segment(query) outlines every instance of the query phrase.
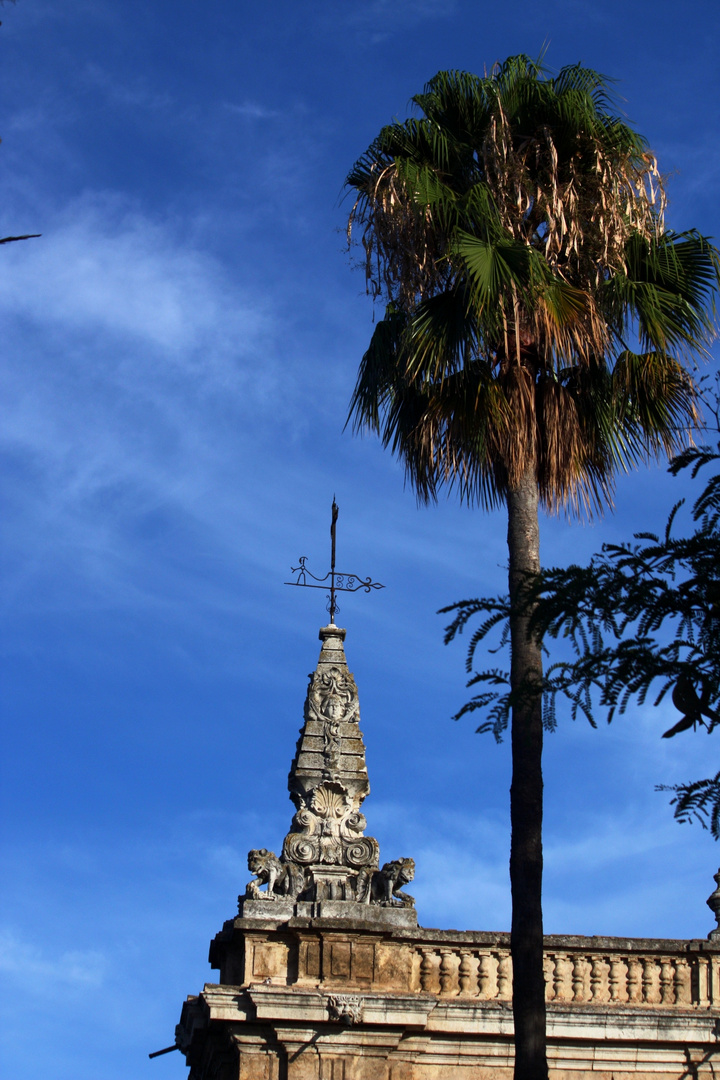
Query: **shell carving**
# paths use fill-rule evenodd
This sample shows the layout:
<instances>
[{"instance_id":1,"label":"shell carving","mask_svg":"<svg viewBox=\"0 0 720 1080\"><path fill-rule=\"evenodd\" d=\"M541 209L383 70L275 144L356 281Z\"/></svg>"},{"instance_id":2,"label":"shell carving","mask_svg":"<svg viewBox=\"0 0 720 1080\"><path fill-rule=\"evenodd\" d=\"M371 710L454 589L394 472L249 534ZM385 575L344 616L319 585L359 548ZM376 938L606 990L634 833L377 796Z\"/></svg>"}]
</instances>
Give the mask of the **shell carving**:
<instances>
[{"instance_id":1,"label":"shell carving","mask_svg":"<svg viewBox=\"0 0 720 1080\"><path fill-rule=\"evenodd\" d=\"M286 861L305 866L316 864L346 866L356 869L377 867L379 854L377 840L363 835L366 824L366 819L345 787L336 781L325 781L306 796L306 805L300 806L293 820L293 831L286 837L283 854Z\"/></svg>"},{"instance_id":2,"label":"shell carving","mask_svg":"<svg viewBox=\"0 0 720 1080\"><path fill-rule=\"evenodd\" d=\"M311 808L319 817L338 819L344 817L352 807L352 802L347 792L341 785L323 784L316 788L312 793Z\"/></svg>"}]
</instances>

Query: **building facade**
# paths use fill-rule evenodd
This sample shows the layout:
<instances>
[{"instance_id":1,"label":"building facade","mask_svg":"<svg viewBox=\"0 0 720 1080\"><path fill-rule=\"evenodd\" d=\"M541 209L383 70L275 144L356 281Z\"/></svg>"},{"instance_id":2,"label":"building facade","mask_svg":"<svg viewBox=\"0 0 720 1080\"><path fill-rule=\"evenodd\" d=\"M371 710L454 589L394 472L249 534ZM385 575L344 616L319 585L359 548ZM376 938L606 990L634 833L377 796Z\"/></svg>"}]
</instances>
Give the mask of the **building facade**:
<instances>
[{"instance_id":1,"label":"building facade","mask_svg":"<svg viewBox=\"0 0 720 1080\"><path fill-rule=\"evenodd\" d=\"M304 721L289 777L289 791L296 810L279 856L263 847L249 852L248 863L253 876L239 900L238 915L227 921L210 946L210 962L220 979L185 1001L175 1040L190 1068L191 1080L509 1080L513 1070L512 971L508 934L419 928L413 899L405 890L414 875L414 860L402 856L381 865L377 841L367 834L362 804L369 791L357 691L344 654L345 631L332 624L320 630L321 654L307 692ZM552 1078L604 1080L698 1080L720 1075L720 944L714 931L709 940L667 940L556 936L545 938L549 1062Z\"/></svg>"}]
</instances>

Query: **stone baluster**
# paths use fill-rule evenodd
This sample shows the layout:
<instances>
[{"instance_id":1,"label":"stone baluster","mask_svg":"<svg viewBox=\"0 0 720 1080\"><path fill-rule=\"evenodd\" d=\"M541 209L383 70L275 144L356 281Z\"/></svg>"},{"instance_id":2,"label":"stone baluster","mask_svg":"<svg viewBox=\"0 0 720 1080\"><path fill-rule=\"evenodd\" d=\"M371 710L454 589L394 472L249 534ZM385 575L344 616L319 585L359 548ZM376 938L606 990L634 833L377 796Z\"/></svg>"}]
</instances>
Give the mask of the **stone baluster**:
<instances>
[{"instance_id":1,"label":"stone baluster","mask_svg":"<svg viewBox=\"0 0 720 1080\"><path fill-rule=\"evenodd\" d=\"M555 982L554 978L555 970L555 957L551 954L545 954L544 959L544 974L546 990L545 995L547 1001L551 1001L555 999Z\"/></svg>"},{"instance_id":2,"label":"stone baluster","mask_svg":"<svg viewBox=\"0 0 720 1080\"><path fill-rule=\"evenodd\" d=\"M711 1003L717 1005L720 1001L720 961L717 956L711 956L709 960L709 994Z\"/></svg>"},{"instance_id":3,"label":"stone baluster","mask_svg":"<svg viewBox=\"0 0 720 1080\"><path fill-rule=\"evenodd\" d=\"M601 961L601 957L594 955L589 956L590 970L590 1000L596 1002L600 1000L602 989L602 976L600 967Z\"/></svg>"},{"instance_id":4,"label":"stone baluster","mask_svg":"<svg viewBox=\"0 0 720 1080\"><path fill-rule=\"evenodd\" d=\"M610 1000L613 1002L624 1002L628 1001L627 984L626 978L628 969L621 956L613 956L610 962L609 983L609 988Z\"/></svg>"},{"instance_id":5,"label":"stone baluster","mask_svg":"<svg viewBox=\"0 0 720 1080\"><path fill-rule=\"evenodd\" d=\"M659 994L656 986L657 964L653 957L644 957L642 960L643 973L642 974L642 1001L646 1004L654 1004L659 1003Z\"/></svg>"},{"instance_id":6,"label":"stone baluster","mask_svg":"<svg viewBox=\"0 0 720 1080\"><path fill-rule=\"evenodd\" d=\"M681 1005L691 1004L692 1000L691 983L691 974L689 964L683 956L675 961L674 988L675 1000L676 1004Z\"/></svg>"},{"instance_id":7,"label":"stone baluster","mask_svg":"<svg viewBox=\"0 0 720 1080\"><path fill-rule=\"evenodd\" d=\"M435 954L433 949L429 947L421 946L420 983L422 992L434 992L435 988L434 967Z\"/></svg>"},{"instance_id":8,"label":"stone baluster","mask_svg":"<svg viewBox=\"0 0 720 1080\"><path fill-rule=\"evenodd\" d=\"M497 993L497 986L496 975L498 964L497 957L488 952L481 954L479 962L478 977L478 995L481 999L486 1000L493 999Z\"/></svg>"},{"instance_id":9,"label":"stone baluster","mask_svg":"<svg viewBox=\"0 0 720 1080\"><path fill-rule=\"evenodd\" d=\"M675 974L672 962L669 957L663 957L660 963L660 996L662 1005L671 1005L675 1003Z\"/></svg>"},{"instance_id":10,"label":"stone baluster","mask_svg":"<svg viewBox=\"0 0 720 1080\"><path fill-rule=\"evenodd\" d=\"M439 970L440 986L440 994L446 996L452 994L454 989L454 976L453 953L452 949L448 948L440 948L440 966Z\"/></svg>"},{"instance_id":11,"label":"stone baluster","mask_svg":"<svg viewBox=\"0 0 720 1080\"><path fill-rule=\"evenodd\" d=\"M572 981L573 991L573 1000L577 1002L585 1000L585 961L582 955L579 955L574 958L573 965Z\"/></svg>"},{"instance_id":12,"label":"stone baluster","mask_svg":"<svg viewBox=\"0 0 720 1080\"><path fill-rule=\"evenodd\" d=\"M555 956L554 989L554 1000L559 1002L572 1000L572 980L573 964L566 954L558 952Z\"/></svg>"},{"instance_id":13,"label":"stone baluster","mask_svg":"<svg viewBox=\"0 0 720 1080\"><path fill-rule=\"evenodd\" d=\"M592 1002L604 1002L608 1000L609 995L607 985L607 979L610 967L603 956L593 955L591 959L590 990L590 994Z\"/></svg>"},{"instance_id":14,"label":"stone baluster","mask_svg":"<svg viewBox=\"0 0 720 1080\"><path fill-rule=\"evenodd\" d=\"M706 1006L710 1003L709 988L710 990L708 977L709 967L707 958L703 956L697 956L695 960L694 969L694 980L695 986L694 1003L700 1006Z\"/></svg>"},{"instance_id":15,"label":"stone baluster","mask_svg":"<svg viewBox=\"0 0 720 1080\"><path fill-rule=\"evenodd\" d=\"M498 953L498 959L497 982L497 997L501 1000L509 1000L512 996L512 961L509 953Z\"/></svg>"},{"instance_id":16,"label":"stone baluster","mask_svg":"<svg viewBox=\"0 0 720 1080\"><path fill-rule=\"evenodd\" d=\"M477 980L475 975L476 969L472 952L468 949L460 949L460 961L458 973L459 979L459 993L463 996L475 996L477 992Z\"/></svg>"},{"instance_id":17,"label":"stone baluster","mask_svg":"<svg viewBox=\"0 0 720 1080\"><path fill-rule=\"evenodd\" d=\"M630 955L628 962L628 999L630 1003L635 1004L641 1003L643 998L643 986L642 981L643 967L639 958Z\"/></svg>"}]
</instances>

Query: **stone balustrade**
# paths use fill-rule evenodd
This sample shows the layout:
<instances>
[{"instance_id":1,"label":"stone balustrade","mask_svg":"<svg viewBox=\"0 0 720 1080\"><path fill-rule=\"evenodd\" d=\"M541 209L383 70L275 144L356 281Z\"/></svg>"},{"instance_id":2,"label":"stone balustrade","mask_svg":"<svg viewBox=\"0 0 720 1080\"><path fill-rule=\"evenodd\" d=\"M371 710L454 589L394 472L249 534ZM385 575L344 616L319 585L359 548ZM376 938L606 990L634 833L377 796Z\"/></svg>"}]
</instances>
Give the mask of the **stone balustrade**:
<instances>
[{"instance_id":1,"label":"stone balustrade","mask_svg":"<svg viewBox=\"0 0 720 1080\"><path fill-rule=\"evenodd\" d=\"M420 928L413 924L414 911L398 908L370 908L366 905L324 902L321 915L297 913L292 903L245 901L246 914L227 924L210 950L213 965L221 968L221 981L243 986L268 979L275 985L333 987L344 985L358 992L379 991L430 994L442 1000L458 998L466 1001L510 1003L513 977L509 934ZM551 1006L641 1007L687 1009L720 1008L720 942L713 940L630 939L609 937L545 936L546 1001ZM351 905L354 917L351 921L340 916Z\"/></svg>"},{"instance_id":2,"label":"stone balustrade","mask_svg":"<svg viewBox=\"0 0 720 1080\"><path fill-rule=\"evenodd\" d=\"M548 1002L581 1004L704 1007L720 1004L720 956L714 951L701 951L704 943L683 941L678 942L600 938L564 938L546 938L545 959L546 996ZM444 997L472 998L485 1001L510 1001L512 996L512 963L508 944L498 944L494 947L446 941L415 944L419 976L417 986L422 991Z\"/></svg>"}]
</instances>

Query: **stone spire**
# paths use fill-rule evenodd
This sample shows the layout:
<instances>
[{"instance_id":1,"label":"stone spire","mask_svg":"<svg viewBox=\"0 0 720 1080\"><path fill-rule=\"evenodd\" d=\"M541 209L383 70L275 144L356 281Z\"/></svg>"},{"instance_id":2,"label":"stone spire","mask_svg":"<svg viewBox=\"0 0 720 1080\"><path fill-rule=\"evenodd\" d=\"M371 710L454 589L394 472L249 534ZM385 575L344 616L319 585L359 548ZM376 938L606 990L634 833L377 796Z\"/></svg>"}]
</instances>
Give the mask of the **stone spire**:
<instances>
[{"instance_id":1,"label":"stone spire","mask_svg":"<svg viewBox=\"0 0 720 1080\"><path fill-rule=\"evenodd\" d=\"M353 676L348 669L343 646L346 631L332 624L321 629L319 635L322 645L317 668L311 675L305 706L305 719L288 779L290 796L297 808L324 781L333 781L344 785L358 807L370 790L365 758L365 748L359 728L359 705L357 688Z\"/></svg>"},{"instance_id":2,"label":"stone spire","mask_svg":"<svg viewBox=\"0 0 720 1080\"><path fill-rule=\"evenodd\" d=\"M346 631L331 624L319 630L322 647L317 667L311 677L305 704L305 719L288 779L290 796L297 810L283 847L283 861L305 869L305 890L313 894L312 899L357 899L367 883L367 876L378 868L379 846L374 838L363 836L367 821L359 808L370 790L365 758L365 749L359 726L359 701L355 681L348 669L343 646Z\"/></svg>"},{"instance_id":3,"label":"stone spire","mask_svg":"<svg viewBox=\"0 0 720 1080\"><path fill-rule=\"evenodd\" d=\"M310 677L302 726L288 780L289 793L296 809L289 832L285 838L280 859L265 849L250 851L247 864L256 876L248 885L244 900L263 901L285 898L299 904L332 901L411 907L414 901L399 888L413 877L414 863L409 859L398 860L379 869L379 848L376 839L364 835L367 822L360 808L370 789L362 734L359 728L359 699L354 677L348 669L343 643L347 632L332 623L318 632L322 645L317 667Z\"/></svg>"}]
</instances>

